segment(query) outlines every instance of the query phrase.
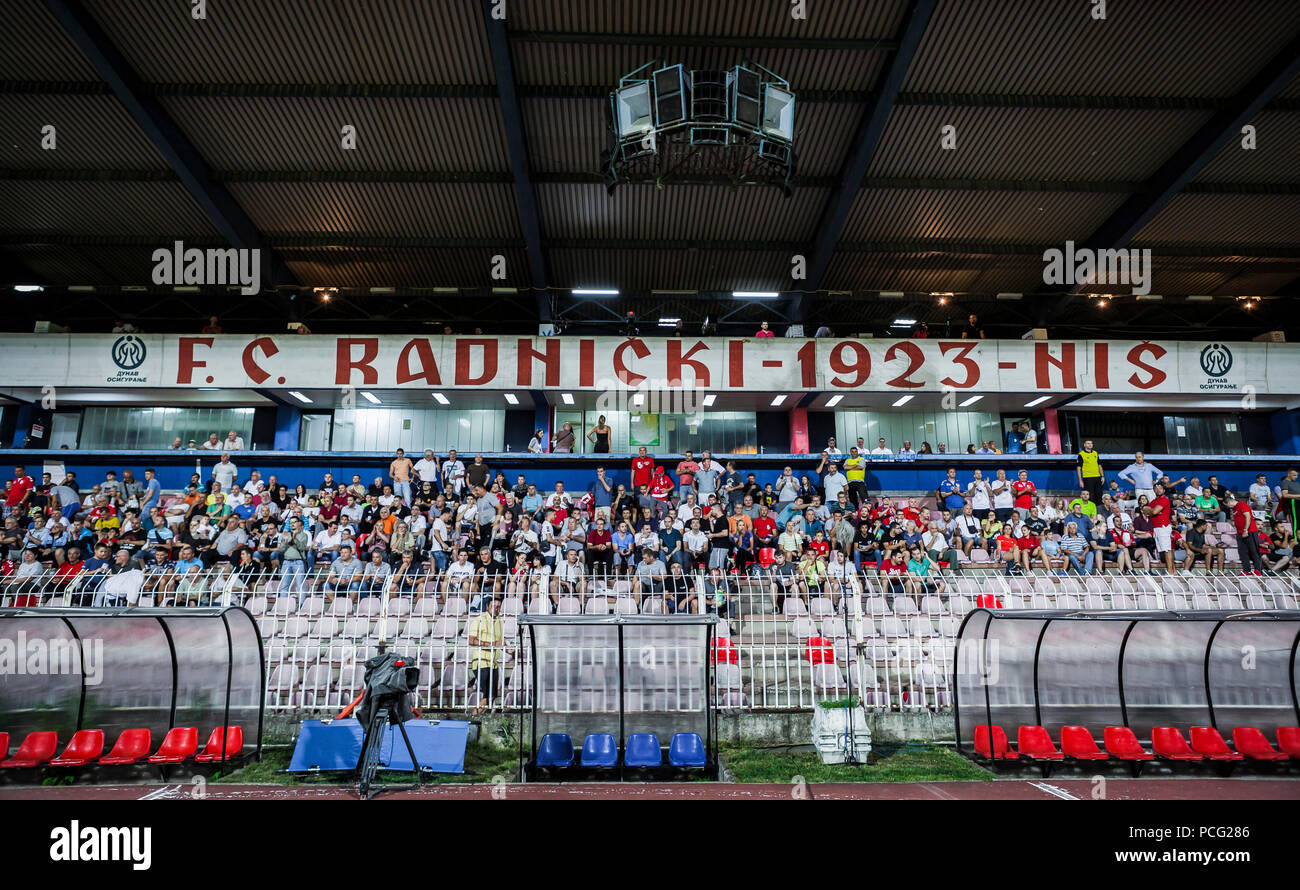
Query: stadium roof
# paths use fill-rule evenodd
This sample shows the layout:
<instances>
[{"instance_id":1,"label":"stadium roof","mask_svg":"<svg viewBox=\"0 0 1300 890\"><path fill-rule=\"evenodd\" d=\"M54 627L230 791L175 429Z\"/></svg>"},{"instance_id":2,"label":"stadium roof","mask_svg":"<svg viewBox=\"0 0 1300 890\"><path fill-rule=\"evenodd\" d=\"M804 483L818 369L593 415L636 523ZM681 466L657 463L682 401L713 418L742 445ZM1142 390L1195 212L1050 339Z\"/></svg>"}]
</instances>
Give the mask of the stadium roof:
<instances>
[{"instance_id":1,"label":"stadium roof","mask_svg":"<svg viewBox=\"0 0 1300 890\"><path fill-rule=\"evenodd\" d=\"M877 328L902 315L937 324L968 305L1010 336L1038 323L1063 331L1117 330L1079 296L1021 301L995 300L996 293L1044 293L1042 251L1068 241L1152 249L1156 300L1122 313L1131 328L1170 335L1206 327L1246 335L1295 324L1284 299L1300 293L1300 10L1294 0L1167 0L1109 5L1103 22L1074 0L815 0L799 21L787 3L571 0L510 1L505 22L490 18L494 0L208 3L206 20L193 21L186 5L162 0L9 0L0 45L0 112L13 139L0 166L0 259L5 283L44 284L48 292L13 318L47 317L85 331L121 315L160 331L217 311L228 326L257 325L268 316L267 297L189 300L150 286L151 250L163 245L268 247L280 262L274 284L344 289L330 306L280 290L269 309L322 328L407 317L533 326L542 318L611 323L627 311L748 324L773 315L851 330ZM620 76L655 58L720 69L749 59L787 78L797 94L795 191L721 184L625 185L607 196L599 169L606 96ZM732 290L792 290L808 292L760 305L731 301ZM1266 298L1247 311L1239 301L1179 308L1185 295ZM574 301L567 290L588 285L620 289L617 301ZM809 279L790 281L792 255L809 259ZM123 286L146 286L156 298L121 300ZM339 147L344 124L357 127L357 150ZM489 280L492 256L505 257L507 279ZM1241 123L1255 127L1256 149L1241 148ZM955 127L956 150L940 148L941 127ZM44 126L56 126L57 150L41 149ZM877 298L878 291L905 292L904 303ZM946 308L929 295L955 294Z\"/></svg>"}]
</instances>

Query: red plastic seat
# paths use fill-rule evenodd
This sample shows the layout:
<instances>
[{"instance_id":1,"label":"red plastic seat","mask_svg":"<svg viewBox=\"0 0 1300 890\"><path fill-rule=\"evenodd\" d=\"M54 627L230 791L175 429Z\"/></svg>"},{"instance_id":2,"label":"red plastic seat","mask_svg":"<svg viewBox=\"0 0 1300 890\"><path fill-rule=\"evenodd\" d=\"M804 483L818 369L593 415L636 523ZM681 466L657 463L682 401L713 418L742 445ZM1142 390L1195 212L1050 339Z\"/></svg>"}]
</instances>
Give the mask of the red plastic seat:
<instances>
[{"instance_id":1,"label":"red plastic seat","mask_svg":"<svg viewBox=\"0 0 1300 890\"><path fill-rule=\"evenodd\" d=\"M1021 755L1030 759L1043 760L1064 760L1064 754L1059 751L1045 728L1034 725L1023 725L1019 728L1017 747Z\"/></svg>"},{"instance_id":2,"label":"red plastic seat","mask_svg":"<svg viewBox=\"0 0 1300 890\"><path fill-rule=\"evenodd\" d=\"M0 760L8 758L9 732L0 732Z\"/></svg>"},{"instance_id":3,"label":"red plastic seat","mask_svg":"<svg viewBox=\"0 0 1300 890\"><path fill-rule=\"evenodd\" d=\"M83 766L100 757L103 752L104 742L104 732L100 729L94 730L81 730L75 733L73 737L61 755L50 762L50 766L61 767L70 767Z\"/></svg>"},{"instance_id":4,"label":"red plastic seat","mask_svg":"<svg viewBox=\"0 0 1300 890\"><path fill-rule=\"evenodd\" d=\"M1019 754L1010 748L1009 741L1002 727L996 725L992 726L992 748L990 748L990 729L988 725L978 725L975 729L974 744L977 753L985 758L995 760L1018 760Z\"/></svg>"},{"instance_id":5,"label":"red plastic seat","mask_svg":"<svg viewBox=\"0 0 1300 890\"><path fill-rule=\"evenodd\" d=\"M165 737L156 754L149 757L148 762L152 764L167 763L177 763L185 761L194 755L197 749L197 729L193 727L176 727L169 730Z\"/></svg>"},{"instance_id":6,"label":"red plastic seat","mask_svg":"<svg viewBox=\"0 0 1300 890\"><path fill-rule=\"evenodd\" d=\"M223 737L228 729L228 741L226 741L225 760L229 760L240 755L243 747L242 726L231 726L226 728L218 727L214 729L208 739L203 751L195 756L196 762L222 762L222 749Z\"/></svg>"},{"instance_id":7,"label":"red plastic seat","mask_svg":"<svg viewBox=\"0 0 1300 890\"><path fill-rule=\"evenodd\" d=\"M1105 749L1112 755L1122 760L1133 761L1146 761L1153 760L1155 755L1143 749L1132 730L1127 727L1105 727L1103 738Z\"/></svg>"},{"instance_id":8,"label":"red plastic seat","mask_svg":"<svg viewBox=\"0 0 1300 890\"><path fill-rule=\"evenodd\" d=\"M151 730L137 728L124 730L118 738L109 754L98 759L101 765L129 765L134 764L147 757L152 746Z\"/></svg>"},{"instance_id":9,"label":"red plastic seat","mask_svg":"<svg viewBox=\"0 0 1300 890\"><path fill-rule=\"evenodd\" d=\"M1152 727L1152 746L1155 754L1164 759L1180 761L1199 761L1204 759L1203 755L1192 750L1180 731L1174 727Z\"/></svg>"},{"instance_id":10,"label":"red plastic seat","mask_svg":"<svg viewBox=\"0 0 1300 890\"><path fill-rule=\"evenodd\" d=\"M1287 726L1277 728L1278 748L1293 758L1300 759L1300 726Z\"/></svg>"},{"instance_id":11,"label":"red plastic seat","mask_svg":"<svg viewBox=\"0 0 1300 890\"><path fill-rule=\"evenodd\" d=\"M0 762L0 768L25 768L36 767L47 763L57 752L57 733L53 731L36 731L28 734L13 756Z\"/></svg>"},{"instance_id":12,"label":"red plastic seat","mask_svg":"<svg viewBox=\"0 0 1300 890\"><path fill-rule=\"evenodd\" d=\"M1244 759L1242 754L1231 750L1215 727L1191 727L1190 733L1191 745L1194 750L1204 755L1212 761L1239 761Z\"/></svg>"},{"instance_id":13,"label":"red plastic seat","mask_svg":"<svg viewBox=\"0 0 1300 890\"><path fill-rule=\"evenodd\" d=\"M1277 761L1290 759L1288 754L1274 749L1264 734L1257 727L1236 727L1233 732L1233 744L1239 753L1253 760L1270 761Z\"/></svg>"},{"instance_id":14,"label":"red plastic seat","mask_svg":"<svg viewBox=\"0 0 1300 890\"><path fill-rule=\"evenodd\" d=\"M1064 755L1070 758L1080 760L1108 760L1108 755L1099 749L1094 738L1086 727L1078 726L1063 726L1061 730L1061 750Z\"/></svg>"}]
</instances>

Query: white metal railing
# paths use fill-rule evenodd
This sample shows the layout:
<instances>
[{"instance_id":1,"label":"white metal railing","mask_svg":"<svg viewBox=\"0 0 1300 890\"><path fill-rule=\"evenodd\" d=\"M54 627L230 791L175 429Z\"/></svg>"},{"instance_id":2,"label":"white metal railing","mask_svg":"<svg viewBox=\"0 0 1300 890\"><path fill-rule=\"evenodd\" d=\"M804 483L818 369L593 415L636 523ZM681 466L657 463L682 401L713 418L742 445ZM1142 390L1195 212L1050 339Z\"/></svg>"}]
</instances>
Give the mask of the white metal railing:
<instances>
[{"instance_id":1,"label":"white metal railing","mask_svg":"<svg viewBox=\"0 0 1300 890\"><path fill-rule=\"evenodd\" d=\"M34 578L0 580L0 606L130 605L139 606L240 605L254 614L262 634L267 667L267 708L337 713L361 692L363 663L382 641L420 667L419 706L432 710L507 709L528 705L531 682L530 653L518 651L517 617L526 612L564 613L659 612L675 607L694 612L704 609L720 614L715 675L720 707L758 710L810 708L815 701L855 694L871 709L942 710L950 707L955 635L965 613L980 605L1011 609L1267 610L1300 608L1300 581L1293 575L1240 576L1224 572L1177 575L1007 576L997 570L891 580L852 570L819 586L783 581L770 569L718 576L691 572L679 593L664 593L628 577L596 576L568 588L551 579L506 576L494 584L457 583L450 573L358 579L355 584L330 584L327 566L305 575L242 572L227 565L181 577L164 573L106 577L85 574L60 580L49 570ZM484 593L500 596L505 645L490 703L477 687L467 626Z\"/></svg>"}]
</instances>

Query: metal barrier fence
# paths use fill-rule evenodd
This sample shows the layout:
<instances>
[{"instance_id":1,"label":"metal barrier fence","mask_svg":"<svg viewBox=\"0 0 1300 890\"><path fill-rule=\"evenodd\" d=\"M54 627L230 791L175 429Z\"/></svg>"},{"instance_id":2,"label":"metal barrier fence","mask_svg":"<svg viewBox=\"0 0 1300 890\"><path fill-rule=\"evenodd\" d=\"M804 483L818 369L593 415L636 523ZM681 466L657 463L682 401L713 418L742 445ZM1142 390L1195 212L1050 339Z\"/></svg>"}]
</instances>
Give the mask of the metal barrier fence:
<instances>
[{"instance_id":1,"label":"metal barrier fence","mask_svg":"<svg viewBox=\"0 0 1300 890\"><path fill-rule=\"evenodd\" d=\"M518 649L517 617L522 614L711 612L720 616L713 656L719 707L726 709L808 709L817 701L854 694L869 708L884 710L945 710L951 707L955 636L963 616L974 608L1097 610L1259 610L1300 608L1300 582L1292 575L1239 576L1225 573L1178 575L1007 576L994 569L942 576L885 578L851 569L814 578L767 569L744 575L702 572L669 577L668 591L632 577L589 576L577 583L560 582L553 576L502 576L488 585L455 573L370 577L332 585L328 568L288 576L223 566L187 574L134 572L58 578L54 572L0 582L0 607L241 605L256 616L267 659L267 709L335 713L361 693L364 662L382 641L420 667L419 705L428 710L515 709L530 702L530 653ZM469 644L471 625L485 596L501 596L502 642L489 654Z\"/></svg>"}]
</instances>

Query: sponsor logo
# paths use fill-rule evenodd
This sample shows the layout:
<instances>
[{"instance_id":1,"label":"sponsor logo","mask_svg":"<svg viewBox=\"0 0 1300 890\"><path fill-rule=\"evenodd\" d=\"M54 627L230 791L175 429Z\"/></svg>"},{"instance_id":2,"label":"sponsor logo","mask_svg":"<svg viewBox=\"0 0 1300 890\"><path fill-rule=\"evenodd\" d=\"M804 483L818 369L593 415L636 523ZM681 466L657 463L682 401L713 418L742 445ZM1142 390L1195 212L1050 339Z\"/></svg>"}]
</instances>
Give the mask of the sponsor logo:
<instances>
[{"instance_id":1,"label":"sponsor logo","mask_svg":"<svg viewBox=\"0 0 1300 890\"><path fill-rule=\"evenodd\" d=\"M1200 365L1203 371L1210 377L1223 377L1232 368L1233 358L1231 351L1225 344L1217 343L1211 343L1204 347L1200 355Z\"/></svg>"},{"instance_id":2,"label":"sponsor logo","mask_svg":"<svg viewBox=\"0 0 1300 890\"><path fill-rule=\"evenodd\" d=\"M111 355L113 361L122 371L133 371L141 366L145 360L147 352L145 343L140 337L128 335L117 339L112 346Z\"/></svg>"}]
</instances>

